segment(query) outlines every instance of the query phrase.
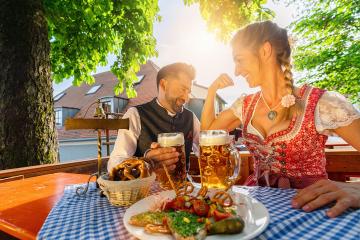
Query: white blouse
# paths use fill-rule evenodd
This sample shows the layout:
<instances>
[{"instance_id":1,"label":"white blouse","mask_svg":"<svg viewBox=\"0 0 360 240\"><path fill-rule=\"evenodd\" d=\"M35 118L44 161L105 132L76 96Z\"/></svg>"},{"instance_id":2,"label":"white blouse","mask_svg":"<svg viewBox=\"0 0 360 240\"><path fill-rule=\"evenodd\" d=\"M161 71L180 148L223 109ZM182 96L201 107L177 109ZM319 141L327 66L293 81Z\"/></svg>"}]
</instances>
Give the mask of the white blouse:
<instances>
[{"instance_id":1,"label":"white blouse","mask_svg":"<svg viewBox=\"0 0 360 240\"><path fill-rule=\"evenodd\" d=\"M326 91L321 97L318 102L315 111L315 126L318 133L326 135L335 135L331 130L351 124L354 120L360 118L360 112L342 95L336 92L330 91ZM243 102L247 94L243 94L232 104L230 108L237 117L243 122L242 110L243 106ZM251 119L248 125L248 132L262 137L260 133L251 125Z\"/></svg>"}]
</instances>

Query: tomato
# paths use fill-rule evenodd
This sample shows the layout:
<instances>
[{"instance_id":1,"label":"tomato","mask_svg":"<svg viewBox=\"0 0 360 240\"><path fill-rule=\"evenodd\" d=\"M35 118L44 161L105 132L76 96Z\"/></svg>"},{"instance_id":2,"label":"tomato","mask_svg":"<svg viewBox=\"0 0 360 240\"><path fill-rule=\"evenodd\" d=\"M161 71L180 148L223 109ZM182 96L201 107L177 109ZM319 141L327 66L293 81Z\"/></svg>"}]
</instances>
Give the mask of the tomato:
<instances>
[{"instance_id":1,"label":"tomato","mask_svg":"<svg viewBox=\"0 0 360 240\"><path fill-rule=\"evenodd\" d=\"M172 205L172 209L177 210L181 210L185 209L185 201L184 197L180 196L181 197L176 197L174 200Z\"/></svg>"},{"instance_id":2,"label":"tomato","mask_svg":"<svg viewBox=\"0 0 360 240\"><path fill-rule=\"evenodd\" d=\"M164 211L168 211L173 209L173 201L175 200L170 200L172 201L167 201L164 206L163 209Z\"/></svg>"},{"instance_id":3,"label":"tomato","mask_svg":"<svg viewBox=\"0 0 360 240\"><path fill-rule=\"evenodd\" d=\"M199 218L198 217L197 222L202 223L204 223L204 218Z\"/></svg>"},{"instance_id":4,"label":"tomato","mask_svg":"<svg viewBox=\"0 0 360 240\"><path fill-rule=\"evenodd\" d=\"M193 201L192 199L193 208L196 214L197 215L202 217L207 216L209 209L209 205L203 200L198 199L194 199Z\"/></svg>"},{"instance_id":5,"label":"tomato","mask_svg":"<svg viewBox=\"0 0 360 240\"><path fill-rule=\"evenodd\" d=\"M232 216L231 213L223 212L225 213L218 211L220 210L215 209L217 210L214 210L213 214L214 213L215 222L216 221L218 221L228 218Z\"/></svg>"},{"instance_id":6,"label":"tomato","mask_svg":"<svg viewBox=\"0 0 360 240\"><path fill-rule=\"evenodd\" d=\"M172 200L165 203L164 208L165 211L174 210L186 210L184 197L180 196L181 197L177 197Z\"/></svg>"}]
</instances>

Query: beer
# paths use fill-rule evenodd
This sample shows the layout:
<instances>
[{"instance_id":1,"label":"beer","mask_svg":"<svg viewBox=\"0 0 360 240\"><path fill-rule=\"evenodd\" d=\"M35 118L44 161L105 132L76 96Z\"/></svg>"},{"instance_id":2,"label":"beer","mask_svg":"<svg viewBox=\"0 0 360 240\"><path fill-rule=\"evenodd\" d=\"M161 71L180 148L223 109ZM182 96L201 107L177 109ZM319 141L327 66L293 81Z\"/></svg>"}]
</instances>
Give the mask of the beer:
<instances>
[{"instance_id":1,"label":"beer","mask_svg":"<svg viewBox=\"0 0 360 240\"><path fill-rule=\"evenodd\" d=\"M239 166L239 159L235 159L233 155L236 154L230 145L230 138L227 132L220 130L214 130L210 131L202 131L200 134L200 150L199 165L201 177L201 182L203 186L210 188L214 188L227 189L235 182L231 179L234 174L234 169L238 170Z\"/></svg>"},{"instance_id":2,"label":"beer","mask_svg":"<svg viewBox=\"0 0 360 240\"><path fill-rule=\"evenodd\" d=\"M174 133L162 133L158 135L158 142L161 147L174 147L179 154L179 158L175 165L177 167L173 170L167 169L169 176L176 187L178 186L186 180L186 162L184 142L184 138L183 133L179 132ZM157 172L157 177L161 188L166 189L172 189L171 184L165 171L162 169Z\"/></svg>"}]
</instances>

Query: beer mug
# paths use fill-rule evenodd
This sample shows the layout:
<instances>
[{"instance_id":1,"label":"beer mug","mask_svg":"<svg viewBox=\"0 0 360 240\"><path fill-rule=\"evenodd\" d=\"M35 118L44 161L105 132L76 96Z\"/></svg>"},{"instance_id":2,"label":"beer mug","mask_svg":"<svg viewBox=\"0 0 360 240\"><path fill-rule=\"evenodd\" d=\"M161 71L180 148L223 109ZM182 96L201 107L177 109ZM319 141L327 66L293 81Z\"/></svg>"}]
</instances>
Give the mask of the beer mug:
<instances>
[{"instance_id":1,"label":"beer mug","mask_svg":"<svg viewBox=\"0 0 360 240\"><path fill-rule=\"evenodd\" d=\"M175 188L177 187L186 180L186 162L184 142L184 136L182 132L176 132L172 133L162 133L158 134L158 142L161 147L174 147L179 154L179 160L175 163L176 167L174 170L166 169L159 169L157 172L157 178L159 182L161 188L166 189L172 189L171 182L173 183Z\"/></svg>"},{"instance_id":2,"label":"beer mug","mask_svg":"<svg viewBox=\"0 0 360 240\"><path fill-rule=\"evenodd\" d=\"M199 140L200 146L199 169L200 167L201 182L202 186L209 188L229 189L233 185L234 185L239 177L240 173L241 160L240 155L235 147L232 146L231 142L231 138L227 132L223 130L210 130L206 131L201 131Z\"/></svg>"}]
</instances>

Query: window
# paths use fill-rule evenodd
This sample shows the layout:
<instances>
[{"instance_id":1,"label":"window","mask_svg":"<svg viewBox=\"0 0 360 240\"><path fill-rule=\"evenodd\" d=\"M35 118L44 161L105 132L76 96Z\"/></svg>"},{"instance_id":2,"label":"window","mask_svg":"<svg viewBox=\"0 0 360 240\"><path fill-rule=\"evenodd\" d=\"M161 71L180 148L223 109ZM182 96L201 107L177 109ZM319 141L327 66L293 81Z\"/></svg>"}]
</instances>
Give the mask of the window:
<instances>
[{"instance_id":1,"label":"window","mask_svg":"<svg viewBox=\"0 0 360 240\"><path fill-rule=\"evenodd\" d=\"M138 80L138 81L133 84L136 85L140 84L143 79L145 76L146 75L139 75L137 76Z\"/></svg>"},{"instance_id":2,"label":"window","mask_svg":"<svg viewBox=\"0 0 360 240\"><path fill-rule=\"evenodd\" d=\"M85 94L93 94L97 92L100 88L102 85L100 84L101 85L96 85L90 88L90 90Z\"/></svg>"},{"instance_id":3,"label":"window","mask_svg":"<svg viewBox=\"0 0 360 240\"><path fill-rule=\"evenodd\" d=\"M102 106L105 112L112 112L112 105L111 101L103 101L102 104Z\"/></svg>"},{"instance_id":4,"label":"window","mask_svg":"<svg viewBox=\"0 0 360 240\"><path fill-rule=\"evenodd\" d=\"M57 101L62 98L65 94L65 92L58 94L54 97L54 101Z\"/></svg>"},{"instance_id":5,"label":"window","mask_svg":"<svg viewBox=\"0 0 360 240\"><path fill-rule=\"evenodd\" d=\"M56 126L62 126L62 110L60 109L56 110L55 111L55 122Z\"/></svg>"}]
</instances>

